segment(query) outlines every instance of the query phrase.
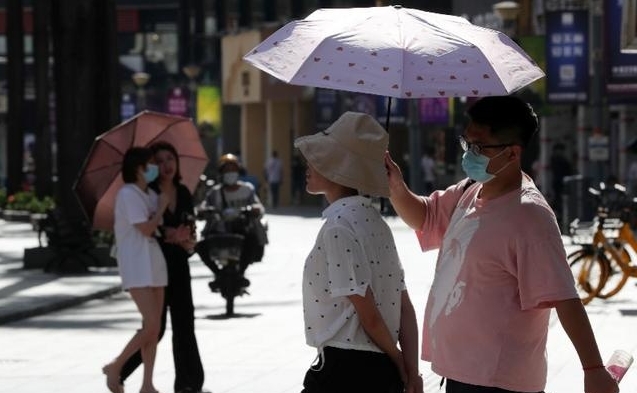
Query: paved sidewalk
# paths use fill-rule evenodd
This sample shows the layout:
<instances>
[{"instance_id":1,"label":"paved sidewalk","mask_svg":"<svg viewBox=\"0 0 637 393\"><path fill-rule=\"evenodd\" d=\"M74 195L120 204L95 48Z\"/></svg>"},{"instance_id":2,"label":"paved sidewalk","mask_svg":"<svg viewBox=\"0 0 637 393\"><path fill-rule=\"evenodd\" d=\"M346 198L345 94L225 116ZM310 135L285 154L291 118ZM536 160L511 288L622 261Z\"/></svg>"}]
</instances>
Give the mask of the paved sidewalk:
<instances>
[{"instance_id":1,"label":"paved sidewalk","mask_svg":"<svg viewBox=\"0 0 637 393\"><path fill-rule=\"evenodd\" d=\"M89 274L64 275L46 273L41 269L23 269L24 248L38 247L37 234L29 223L11 222L0 219L0 325L10 322L70 307L92 299L103 297L120 291L120 279L116 269L95 268Z\"/></svg>"},{"instance_id":2,"label":"paved sidewalk","mask_svg":"<svg viewBox=\"0 0 637 393\"><path fill-rule=\"evenodd\" d=\"M98 372L99 367L128 336L138 319L133 304L119 289L120 280L115 269L97 270L89 274L60 276L22 268L23 249L37 246L37 237L30 224L0 221L0 392L101 392L104 377ZM192 261L193 288L197 311L197 333L206 370L206 387L217 393L298 393L303 374L315 352L304 344L300 299L300 276L302 261L318 229L320 209L281 209L268 215L274 240L266 252L268 260L249 268L252 295L239 300L237 306L238 318L222 318L223 303L221 298L207 289L210 272L200 261ZM615 349L623 349L637 355L637 280L631 279L619 294L607 301L596 299L586 307L603 356L606 360ZM420 254L412 233L398 218L387 218L396 239L406 272L408 285L420 326L427 292L430 285L436 252ZM553 312L549 329L548 350L549 361L547 393L582 393L583 374L575 352ZM168 392L174 375L169 340L163 340L158 353L157 380L161 391ZM621 383L622 392L637 393L637 366L633 366ZM421 364L428 392L438 392L439 378L430 371L428 362ZM134 392L139 380L138 372L128 385ZM60 308L68 308L64 312L40 315ZM24 319L37 314L41 317ZM297 216L285 216L294 212Z\"/></svg>"},{"instance_id":3,"label":"paved sidewalk","mask_svg":"<svg viewBox=\"0 0 637 393\"><path fill-rule=\"evenodd\" d=\"M39 269L23 269L24 248L38 247L37 234L30 223L14 222L0 219L0 325L19 320L74 306L93 299L102 298L121 291L120 279L116 268L92 268L88 274L62 274L46 273ZM270 216L279 215L293 215L301 217L320 217L321 207L290 206L268 212Z\"/></svg>"}]
</instances>

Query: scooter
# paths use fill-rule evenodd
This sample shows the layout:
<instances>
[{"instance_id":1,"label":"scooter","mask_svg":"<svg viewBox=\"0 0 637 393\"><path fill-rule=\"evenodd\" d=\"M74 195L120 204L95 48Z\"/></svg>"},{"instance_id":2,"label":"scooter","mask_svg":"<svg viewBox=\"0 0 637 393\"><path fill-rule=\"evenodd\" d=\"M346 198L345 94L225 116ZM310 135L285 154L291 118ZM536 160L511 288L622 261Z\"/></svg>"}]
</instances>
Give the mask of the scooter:
<instances>
[{"instance_id":1,"label":"scooter","mask_svg":"<svg viewBox=\"0 0 637 393\"><path fill-rule=\"evenodd\" d=\"M201 240L195 245L195 250L202 260L212 271L215 275L215 280L208 284L212 292L218 292L226 301L226 316L234 316L234 301L235 297L249 294L246 289L249 283L241 270L241 263L242 253L246 251L245 243L254 232L259 218L252 215L250 206L240 209L230 208L221 211L213 207L207 207L197 211L198 218L205 220L206 224L201 233Z\"/></svg>"}]
</instances>

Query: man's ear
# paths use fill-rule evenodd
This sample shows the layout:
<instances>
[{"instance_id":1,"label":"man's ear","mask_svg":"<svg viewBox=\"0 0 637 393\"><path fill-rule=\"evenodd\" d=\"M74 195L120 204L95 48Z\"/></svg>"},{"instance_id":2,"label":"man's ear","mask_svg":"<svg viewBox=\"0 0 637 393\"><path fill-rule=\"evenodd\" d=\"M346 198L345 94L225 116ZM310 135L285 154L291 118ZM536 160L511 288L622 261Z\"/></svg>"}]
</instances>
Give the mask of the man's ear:
<instances>
[{"instance_id":1,"label":"man's ear","mask_svg":"<svg viewBox=\"0 0 637 393\"><path fill-rule=\"evenodd\" d=\"M517 159L521 161L522 157L523 150L522 146L518 145L512 145L510 150L509 157L511 159Z\"/></svg>"}]
</instances>

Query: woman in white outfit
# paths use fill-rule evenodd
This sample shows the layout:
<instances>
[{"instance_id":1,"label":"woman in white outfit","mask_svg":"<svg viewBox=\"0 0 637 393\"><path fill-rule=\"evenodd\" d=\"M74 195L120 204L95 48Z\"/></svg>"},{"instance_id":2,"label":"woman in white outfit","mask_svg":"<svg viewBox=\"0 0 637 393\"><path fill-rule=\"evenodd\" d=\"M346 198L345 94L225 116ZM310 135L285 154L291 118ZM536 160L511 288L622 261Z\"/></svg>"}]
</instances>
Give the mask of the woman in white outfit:
<instances>
[{"instance_id":1,"label":"woman in white outfit","mask_svg":"<svg viewBox=\"0 0 637 393\"><path fill-rule=\"evenodd\" d=\"M147 185L158 176L158 167L151 163L152 153L150 149L138 147L132 147L125 154L122 166L122 176L125 184L118 192L115 204L115 221L114 230L117 249L116 256L123 289L130 293L142 317L142 326L113 361L102 368L107 378L107 388L114 393L123 393L123 387L120 383L120 372L125 361L136 351L141 350L144 371L140 393L156 393L152 378L164 298L164 288L167 284L167 273L165 260L160 247L154 236L156 232L169 201L165 194L159 196Z\"/></svg>"}]
</instances>

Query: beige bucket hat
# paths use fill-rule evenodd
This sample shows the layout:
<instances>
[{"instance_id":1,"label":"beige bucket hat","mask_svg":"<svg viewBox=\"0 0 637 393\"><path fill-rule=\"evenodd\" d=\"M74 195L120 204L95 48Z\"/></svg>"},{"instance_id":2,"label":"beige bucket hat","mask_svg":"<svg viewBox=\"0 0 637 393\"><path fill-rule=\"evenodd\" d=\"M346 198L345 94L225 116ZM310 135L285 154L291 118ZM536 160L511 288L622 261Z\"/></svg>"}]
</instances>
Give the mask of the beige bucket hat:
<instances>
[{"instance_id":1,"label":"beige bucket hat","mask_svg":"<svg viewBox=\"0 0 637 393\"><path fill-rule=\"evenodd\" d=\"M294 146L300 150L303 155L313 168L330 181L358 190L360 194L374 196L389 197L389 189L386 169L384 162L384 155L388 147L389 135L379 123L369 114L355 112L346 112L328 128L315 134L297 138L294 142Z\"/></svg>"}]
</instances>

